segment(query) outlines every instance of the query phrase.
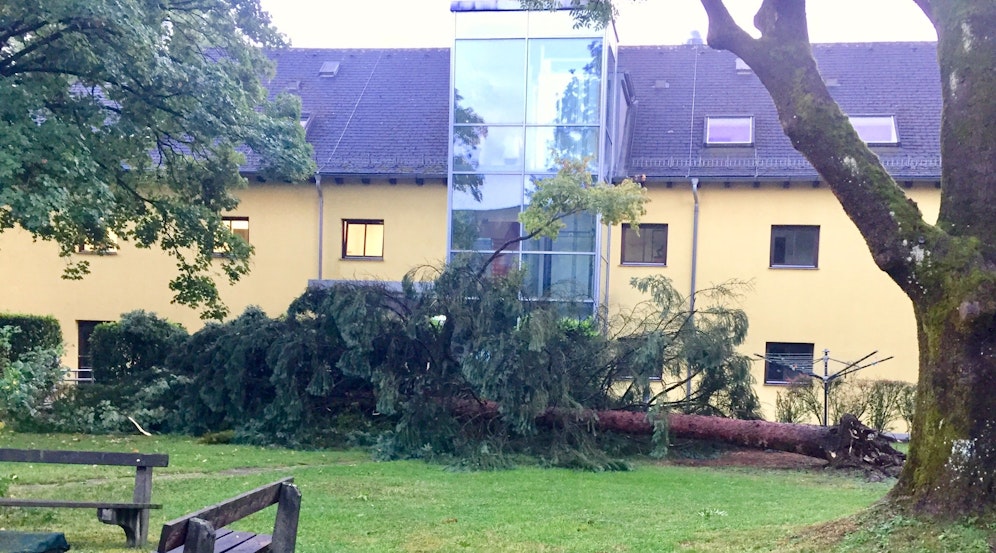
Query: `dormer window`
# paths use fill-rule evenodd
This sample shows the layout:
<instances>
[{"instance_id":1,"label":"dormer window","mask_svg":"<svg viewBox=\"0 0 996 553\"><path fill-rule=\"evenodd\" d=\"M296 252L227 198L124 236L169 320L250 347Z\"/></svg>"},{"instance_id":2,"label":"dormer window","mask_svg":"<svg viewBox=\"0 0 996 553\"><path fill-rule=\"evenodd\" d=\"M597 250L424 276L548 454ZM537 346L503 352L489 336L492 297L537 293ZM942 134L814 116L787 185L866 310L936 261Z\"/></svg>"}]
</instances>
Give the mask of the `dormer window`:
<instances>
[{"instance_id":1,"label":"dormer window","mask_svg":"<svg viewBox=\"0 0 996 553\"><path fill-rule=\"evenodd\" d=\"M868 145L898 145L899 141L894 116L849 116L850 122L861 139Z\"/></svg>"},{"instance_id":2,"label":"dormer window","mask_svg":"<svg viewBox=\"0 0 996 553\"><path fill-rule=\"evenodd\" d=\"M705 123L705 145L753 145L753 116L708 116Z\"/></svg>"}]
</instances>

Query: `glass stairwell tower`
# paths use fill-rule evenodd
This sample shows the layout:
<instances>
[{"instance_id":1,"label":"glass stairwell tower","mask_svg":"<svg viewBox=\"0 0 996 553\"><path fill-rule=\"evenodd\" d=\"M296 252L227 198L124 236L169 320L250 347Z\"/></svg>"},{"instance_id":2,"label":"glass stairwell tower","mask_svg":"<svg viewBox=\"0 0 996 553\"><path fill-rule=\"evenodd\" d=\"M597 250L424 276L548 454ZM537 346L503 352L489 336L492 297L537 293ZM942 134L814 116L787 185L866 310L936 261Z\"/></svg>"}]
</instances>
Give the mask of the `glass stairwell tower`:
<instances>
[{"instance_id":1,"label":"glass stairwell tower","mask_svg":"<svg viewBox=\"0 0 996 553\"><path fill-rule=\"evenodd\" d=\"M608 112L612 90L606 83L615 82L615 34L610 30L575 29L569 11L521 11L518 1L452 2L456 38L451 54L451 107L449 187L449 258L471 255L484 259L507 244L505 251L488 267L491 274L503 274L519 266L526 271L523 299L559 302L564 315L588 316L595 311L608 267L602 228L595 215L585 213L570 217L557 240L532 239L508 245L523 234L517 215L527 205L534 182L556 174L558 158L589 159L591 172L601 181L612 175L614 125Z\"/></svg>"}]
</instances>

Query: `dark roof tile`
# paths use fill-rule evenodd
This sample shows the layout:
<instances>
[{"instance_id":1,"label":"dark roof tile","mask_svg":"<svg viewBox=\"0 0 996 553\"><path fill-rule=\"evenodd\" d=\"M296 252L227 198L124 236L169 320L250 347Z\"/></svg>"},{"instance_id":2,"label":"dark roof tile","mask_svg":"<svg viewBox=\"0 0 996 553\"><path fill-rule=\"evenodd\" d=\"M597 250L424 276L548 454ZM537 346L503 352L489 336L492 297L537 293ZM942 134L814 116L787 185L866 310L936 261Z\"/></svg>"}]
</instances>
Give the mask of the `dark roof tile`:
<instances>
[{"instance_id":1,"label":"dark roof tile","mask_svg":"<svg viewBox=\"0 0 996 553\"><path fill-rule=\"evenodd\" d=\"M619 67L630 74L635 89L635 125L627 168L628 174L641 174L661 178L682 178L688 176L735 180L817 179L815 171L792 146L783 133L772 101L755 74L736 71L735 55L701 46L620 47ZM856 115L896 115L900 146L875 149L896 179L939 178L940 85L934 43L864 43L860 44L816 44L812 49L825 79L837 79L838 85L829 89L844 111ZM704 145L704 120L709 115L753 115L756 139L751 147L708 147Z\"/></svg>"},{"instance_id":2,"label":"dark roof tile","mask_svg":"<svg viewBox=\"0 0 996 553\"><path fill-rule=\"evenodd\" d=\"M298 49L292 48L271 53L277 65L276 75L266 84L272 94L294 90L301 97L303 109L311 118L306 135L315 149L315 160L321 173L331 175L366 174L398 174L444 176L447 170L448 133L449 53L448 49ZM338 70L334 76L321 76L320 71L327 62L339 62Z\"/></svg>"},{"instance_id":3,"label":"dark roof tile","mask_svg":"<svg viewBox=\"0 0 996 553\"><path fill-rule=\"evenodd\" d=\"M450 50L437 49L289 49L272 53L278 70L267 86L272 94L289 91L301 96L304 112L311 117L307 132L320 171L327 175L389 175L442 176L447 172ZM737 71L734 55L702 46L620 47L619 68L629 74L637 103L634 107L635 124L625 172L659 178L697 177L730 180L817 179L814 169L791 146L781 129L771 98L753 73ZM940 84L934 43L814 44L814 52L824 77L838 82L829 89L845 111L856 115L896 115L900 146L875 149L896 179L939 179ZM753 115L756 135L753 147L707 147L702 143L706 115ZM326 62L340 62L336 76L321 77L319 71Z\"/></svg>"}]
</instances>

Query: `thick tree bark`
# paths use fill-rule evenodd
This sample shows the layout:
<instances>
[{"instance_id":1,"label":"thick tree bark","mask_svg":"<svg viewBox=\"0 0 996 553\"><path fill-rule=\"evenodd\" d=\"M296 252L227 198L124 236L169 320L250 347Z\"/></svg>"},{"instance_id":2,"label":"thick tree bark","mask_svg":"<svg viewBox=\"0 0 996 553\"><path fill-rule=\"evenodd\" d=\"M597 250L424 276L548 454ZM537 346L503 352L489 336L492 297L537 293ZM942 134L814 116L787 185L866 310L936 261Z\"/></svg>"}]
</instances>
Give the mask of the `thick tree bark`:
<instances>
[{"instance_id":1,"label":"thick tree bark","mask_svg":"<svg viewBox=\"0 0 996 553\"><path fill-rule=\"evenodd\" d=\"M870 150L861 141L824 86L811 53L803 0L764 0L754 21L763 36L753 39L732 20L722 0L701 0L710 18L708 41L712 47L730 50L749 64L771 94L787 136L823 177L864 238L875 261L911 298L916 316L920 350L919 386L910 457L891 496L923 511L950 516L985 513L996 509L996 393L996 291L996 124L996 32L996 3L967 0L914 0L937 29L943 100L941 143L943 165L941 209L937 226L928 225Z\"/></svg>"},{"instance_id":2,"label":"thick tree bark","mask_svg":"<svg viewBox=\"0 0 996 553\"><path fill-rule=\"evenodd\" d=\"M783 423L670 413L667 422L668 437L715 441L751 448L791 452L828 461L829 466L837 468L855 468L891 476L897 476L906 458L905 454L893 448L890 441L874 430L862 424L852 415L845 415L836 427ZM600 431L636 435L649 435L655 431L655 425L644 412L620 411L570 411L550 409L536 419L539 426L559 427L569 423L581 423ZM498 405L492 402L461 401L453 405L454 410L463 418L496 418L500 416Z\"/></svg>"},{"instance_id":3,"label":"thick tree bark","mask_svg":"<svg viewBox=\"0 0 996 553\"><path fill-rule=\"evenodd\" d=\"M845 415L837 426L827 427L813 425L780 423L760 420L743 420L674 413L668 417L668 430L670 437L717 441L746 447L790 452L826 460L830 466L837 468L858 468L882 473L892 476L898 476L906 456L892 447L890 441L874 430L862 424L852 415ZM597 414L598 426L602 430L637 434L653 432L653 425L647 419L645 414L620 411L604 411Z\"/></svg>"}]
</instances>

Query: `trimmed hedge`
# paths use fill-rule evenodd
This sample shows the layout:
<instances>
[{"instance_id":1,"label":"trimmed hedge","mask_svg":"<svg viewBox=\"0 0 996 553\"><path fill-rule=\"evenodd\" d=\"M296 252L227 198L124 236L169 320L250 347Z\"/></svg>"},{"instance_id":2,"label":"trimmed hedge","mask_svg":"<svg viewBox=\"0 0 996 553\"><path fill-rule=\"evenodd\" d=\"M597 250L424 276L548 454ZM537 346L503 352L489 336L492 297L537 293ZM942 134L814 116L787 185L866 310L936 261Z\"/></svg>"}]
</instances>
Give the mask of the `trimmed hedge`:
<instances>
[{"instance_id":1,"label":"trimmed hedge","mask_svg":"<svg viewBox=\"0 0 996 553\"><path fill-rule=\"evenodd\" d=\"M20 332L14 333L10 339L10 352L12 357L16 358L35 348L55 349L61 346L63 342L62 332L58 320L51 316L43 316L20 314L0 313L0 327L9 326L19 328Z\"/></svg>"}]
</instances>

